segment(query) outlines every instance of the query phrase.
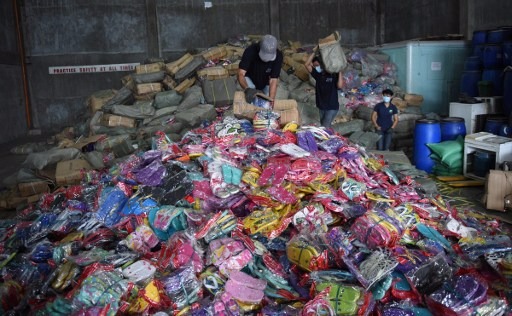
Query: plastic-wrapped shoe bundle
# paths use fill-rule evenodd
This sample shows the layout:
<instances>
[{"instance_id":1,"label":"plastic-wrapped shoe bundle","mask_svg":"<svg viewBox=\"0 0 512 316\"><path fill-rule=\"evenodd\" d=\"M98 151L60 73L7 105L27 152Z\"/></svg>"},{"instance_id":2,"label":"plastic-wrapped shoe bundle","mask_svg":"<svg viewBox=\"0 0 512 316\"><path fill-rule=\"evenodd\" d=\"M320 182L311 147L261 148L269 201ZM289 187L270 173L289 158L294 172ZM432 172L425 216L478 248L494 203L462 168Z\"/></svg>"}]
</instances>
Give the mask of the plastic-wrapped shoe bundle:
<instances>
[{"instance_id":1,"label":"plastic-wrapped shoe bundle","mask_svg":"<svg viewBox=\"0 0 512 316\"><path fill-rule=\"evenodd\" d=\"M187 306L197 301L201 298L202 294L201 282L196 278L193 267L189 266L178 269L170 274L170 275L160 279L163 285L165 292L172 302L173 309L180 310Z\"/></svg>"},{"instance_id":2,"label":"plastic-wrapped shoe bundle","mask_svg":"<svg viewBox=\"0 0 512 316\"><path fill-rule=\"evenodd\" d=\"M373 308L375 303L371 299L371 293L365 292L363 288L355 286L344 285L336 283L331 283L323 282L315 285L315 289L318 293L328 288L329 288L328 300L336 314L337 315L369 315Z\"/></svg>"},{"instance_id":3,"label":"plastic-wrapped shoe bundle","mask_svg":"<svg viewBox=\"0 0 512 316\"><path fill-rule=\"evenodd\" d=\"M73 295L73 304L81 308L85 307L87 308L95 306L105 306L109 305L107 315L115 315L122 303L121 300L123 296L127 293L129 286L128 280L124 279L122 274L117 271L113 271L107 267L99 267L97 268L90 266L92 273L88 274L85 271L82 276L82 280Z\"/></svg>"},{"instance_id":4,"label":"plastic-wrapped shoe bundle","mask_svg":"<svg viewBox=\"0 0 512 316\"><path fill-rule=\"evenodd\" d=\"M436 314L451 315L502 315L505 309L505 301L498 298L489 297L487 293L488 287L487 283L481 278L475 275L468 274L455 277L451 282L444 283L442 287L430 294L427 299L427 303L430 309Z\"/></svg>"},{"instance_id":5,"label":"plastic-wrapped shoe bundle","mask_svg":"<svg viewBox=\"0 0 512 316\"><path fill-rule=\"evenodd\" d=\"M377 210L371 210L364 215L356 219L350 229L359 240L367 245L369 248L374 249L380 247L391 247L401 238L405 228L403 222L402 224L400 216L397 215L393 209L390 208L385 211Z\"/></svg>"}]
</instances>

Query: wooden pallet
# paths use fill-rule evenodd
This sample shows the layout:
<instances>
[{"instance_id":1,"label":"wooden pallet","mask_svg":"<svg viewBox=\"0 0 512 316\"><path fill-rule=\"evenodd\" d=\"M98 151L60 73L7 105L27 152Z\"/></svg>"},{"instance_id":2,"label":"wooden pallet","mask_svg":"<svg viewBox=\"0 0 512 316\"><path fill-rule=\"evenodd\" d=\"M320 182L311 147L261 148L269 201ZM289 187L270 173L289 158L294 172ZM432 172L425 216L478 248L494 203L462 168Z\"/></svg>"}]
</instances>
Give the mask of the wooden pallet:
<instances>
[{"instance_id":1,"label":"wooden pallet","mask_svg":"<svg viewBox=\"0 0 512 316\"><path fill-rule=\"evenodd\" d=\"M455 187L469 187L482 186L486 183L483 181L466 178L465 176L461 175L457 175L455 176L437 176L436 178L441 181L446 183L450 186Z\"/></svg>"}]
</instances>

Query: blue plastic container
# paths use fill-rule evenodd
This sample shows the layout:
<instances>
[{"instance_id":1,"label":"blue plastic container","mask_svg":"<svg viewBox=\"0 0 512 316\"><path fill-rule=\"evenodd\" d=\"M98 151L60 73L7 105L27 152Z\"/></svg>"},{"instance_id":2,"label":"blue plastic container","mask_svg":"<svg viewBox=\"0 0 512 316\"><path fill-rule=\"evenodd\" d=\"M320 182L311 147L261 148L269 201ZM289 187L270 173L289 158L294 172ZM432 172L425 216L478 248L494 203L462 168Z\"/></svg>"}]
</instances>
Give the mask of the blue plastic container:
<instances>
[{"instance_id":1,"label":"blue plastic container","mask_svg":"<svg viewBox=\"0 0 512 316\"><path fill-rule=\"evenodd\" d=\"M414 147L413 158L416 168L431 173L433 167L435 163L430 157L431 151L425 144L432 143L439 143L441 140L441 129L440 124L438 120L428 119L419 119L415 121L414 138Z\"/></svg>"},{"instance_id":2,"label":"blue plastic container","mask_svg":"<svg viewBox=\"0 0 512 316\"><path fill-rule=\"evenodd\" d=\"M481 30L479 31L474 31L473 33L472 40L472 44L473 46L477 45L484 44L487 42L487 31L485 30Z\"/></svg>"},{"instance_id":3,"label":"blue plastic container","mask_svg":"<svg viewBox=\"0 0 512 316\"><path fill-rule=\"evenodd\" d=\"M507 41L502 43L502 51L503 55L502 59L503 65L504 67L508 66L512 66L512 41Z\"/></svg>"},{"instance_id":4,"label":"blue plastic container","mask_svg":"<svg viewBox=\"0 0 512 316\"><path fill-rule=\"evenodd\" d=\"M484 69L482 73L482 80L485 81L489 81L493 83L493 96L502 96L503 94L504 75L502 69Z\"/></svg>"},{"instance_id":5,"label":"blue plastic container","mask_svg":"<svg viewBox=\"0 0 512 316\"><path fill-rule=\"evenodd\" d=\"M440 123L441 133L441 141L453 140L457 139L459 135L463 137L466 135L466 131L465 122L464 118L458 117L448 117L441 119Z\"/></svg>"},{"instance_id":6,"label":"blue plastic container","mask_svg":"<svg viewBox=\"0 0 512 316\"><path fill-rule=\"evenodd\" d=\"M477 97L478 95L478 82L481 81L482 76L482 72L480 71L464 71L462 74L460 85L460 93L462 93L466 94L471 97Z\"/></svg>"},{"instance_id":7,"label":"blue plastic container","mask_svg":"<svg viewBox=\"0 0 512 316\"><path fill-rule=\"evenodd\" d=\"M512 136L512 127L510 126L506 123L505 123L500 126L498 134L499 136L508 137Z\"/></svg>"},{"instance_id":8,"label":"blue plastic container","mask_svg":"<svg viewBox=\"0 0 512 316\"><path fill-rule=\"evenodd\" d=\"M490 169L494 169L495 159L495 154L490 153L486 152L476 151L474 155L473 167L473 171L475 175L481 177L485 177L489 171Z\"/></svg>"},{"instance_id":9,"label":"blue plastic container","mask_svg":"<svg viewBox=\"0 0 512 316\"><path fill-rule=\"evenodd\" d=\"M483 62L483 53L485 46L485 44L474 45L473 48L472 55L474 56L478 56L481 62Z\"/></svg>"},{"instance_id":10,"label":"blue plastic container","mask_svg":"<svg viewBox=\"0 0 512 316\"><path fill-rule=\"evenodd\" d=\"M504 36L505 31L501 28L498 29L490 30L487 31L487 40L486 42L490 44L495 44L503 42Z\"/></svg>"},{"instance_id":11,"label":"blue plastic container","mask_svg":"<svg viewBox=\"0 0 512 316\"><path fill-rule=\"evenodd\" d=\"M464 70L467 71L474 71L481 70L482 66L482 62L480 57L478 56L471 56L467 58L466 59L464 66Z\"/></svg>"},{"instance_id":12,"label":"blue plastic container","mask_svg":"<svg viewBox=\"0 0 512 316\"><path fill-rule=\"evenodd\" d=\"M507 122L507 121L506 117L490 117L486 119L486 122L484 130L486 132L488 132L497 135L499 135L499 133L501 126Z\"/></svg>"},{"instance_id":13,"label":"blue plastic container","mask_svg":"<svg viewBox=\"0 0 512 316\"><path fill-rule=\"evenodd\" d=\"M512 68L508 69L505 69L504 73L503 74L504 77L503 82L503 107L505 116L508 117L511 115L512 111Z\"/></svg>"},{"instance_id":14,"label":"blue plastic container","mask_svg":"<svg viewBox=\"0 0 512 316\"><path fill-rule=\"evenodd\" d=\"M484 69L491 69L499 67L502 67L503 63L503 59L502 48L501 44L499 45L491 44L487 44L489 45L485 45L483 52L483 65Z\"/></svg>"}]
</instances>

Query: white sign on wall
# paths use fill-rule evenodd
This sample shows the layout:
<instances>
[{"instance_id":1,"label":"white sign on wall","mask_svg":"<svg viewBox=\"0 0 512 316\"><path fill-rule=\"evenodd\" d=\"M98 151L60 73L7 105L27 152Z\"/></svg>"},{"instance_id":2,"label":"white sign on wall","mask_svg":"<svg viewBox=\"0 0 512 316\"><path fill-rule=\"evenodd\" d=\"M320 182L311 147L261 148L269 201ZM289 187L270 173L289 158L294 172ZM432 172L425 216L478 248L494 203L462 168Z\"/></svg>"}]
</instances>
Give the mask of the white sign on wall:
<instances>
[{"instance_id":1,"label":"white sign on wall","mask_svg":"<svg viewBox=\"0 0 512 316\"><path fill-rule=\"evenodd\" d=\"M49 67L49 74L68 74L91 73L114 72L129 71L134 71L136 66L140 65L140 63L126 63L124 64L118 64L96 65L70 66L61 66Z\"/></svg>"}]
</instances>

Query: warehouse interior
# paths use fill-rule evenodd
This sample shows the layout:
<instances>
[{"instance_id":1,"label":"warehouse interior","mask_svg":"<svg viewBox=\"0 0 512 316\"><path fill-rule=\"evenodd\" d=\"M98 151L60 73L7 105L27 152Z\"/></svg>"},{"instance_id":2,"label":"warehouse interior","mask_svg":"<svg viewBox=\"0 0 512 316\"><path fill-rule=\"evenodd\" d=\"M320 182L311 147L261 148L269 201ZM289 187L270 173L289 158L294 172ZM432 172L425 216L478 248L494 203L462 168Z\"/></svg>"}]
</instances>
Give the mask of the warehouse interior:
<instances>
[{"instance_id":1,"label":"warehouse interior","mask_svg":"<svg viewBox=\"0 0 512 316\"><path fill-rule=\"evenodd\" d=\"M0 2L0 63L2 111L0 129L0 315L328 315L512 315L512 118L512 2L496 0L315 0L102 0L8 0ZM245 48L260 42L265 34L273 34L284 57L272 114L251 105L237 77ZM344 87L338 91L339 110L331 128L323 128L316 104L315 81L307 69L308 55L315 53L327 60L321 47L342 47ZM395 92L391 102L399 112L390 150L377 150L378 132L371 118L386 88Z\"/></svg>"}]
</instances>

